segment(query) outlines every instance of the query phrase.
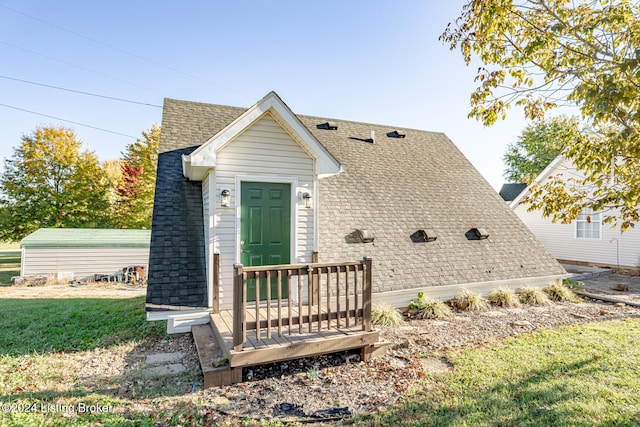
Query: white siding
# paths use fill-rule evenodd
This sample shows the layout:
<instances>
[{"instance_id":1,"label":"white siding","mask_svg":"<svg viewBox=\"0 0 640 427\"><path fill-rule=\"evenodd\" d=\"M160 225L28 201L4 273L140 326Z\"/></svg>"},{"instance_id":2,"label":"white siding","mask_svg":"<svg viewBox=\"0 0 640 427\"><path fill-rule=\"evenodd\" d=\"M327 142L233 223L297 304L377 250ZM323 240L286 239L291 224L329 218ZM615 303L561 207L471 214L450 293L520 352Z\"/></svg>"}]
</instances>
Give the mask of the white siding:
<instances>
[{"instance_id":1,"label":"white siding","mask_svg":"<svg viewBox=\"0 0 640 427\"><path fill-rule=\"evenodd\" d=\"M20 274L24 276L43 274L73 273L73 277L77 280L89 278L96 274L111 274L122 272L122 268L133 265L144 265L146 274L148 270L149 248L113 248L45 249L34 248L23 250L23 269Z\"/></svg>"},{"instance_id":2,"label":"white siding","mask_svg":"<svg viewBox=\"0 0 640 427\"><path fill-rule=\"evenodd\" d=\"M237 255L237 213L240 189L235 187L239 176L247 180L283 182L292 182L291 204L295 211L292 217L294 227L291 262L310 262L314 244L314 209L305 209L300 197L303 192L314 194L314 204L316 200L314 188L314 161L277 122L270 114L266 114L219 151L216 156L215 185L210 188L211 198L215 200L215 210L205 222L212 225L209 232L213 239L214 252L220 253L221 275L221 283L220 308L232 308L233 264L239 262ZM231 191L231 207L221 207L216 198L224 188Z\"/></svg>"},{"instance_id":3,"label":"white siding","mask_svg":"<svg viewBox=\"0 0 640 427\"><path fill-rule=\"evenodd\" d=\"M640 229L632 229L624 233L620 233L619 229L607 224L602 224L602 234L600 239L575 239L575 223L567 224L554 223L548 218L543 218L540 211L527 212L528 206L521 203L514 210L536 237L555 258L564 260L603 264L614 266L618 264L616 243L618 245L620 266L636 267L640 266ZM562 173L565 179L574 176L580 176L568 161L563 161L551 174Z\"/></svg>"}]
</instances>

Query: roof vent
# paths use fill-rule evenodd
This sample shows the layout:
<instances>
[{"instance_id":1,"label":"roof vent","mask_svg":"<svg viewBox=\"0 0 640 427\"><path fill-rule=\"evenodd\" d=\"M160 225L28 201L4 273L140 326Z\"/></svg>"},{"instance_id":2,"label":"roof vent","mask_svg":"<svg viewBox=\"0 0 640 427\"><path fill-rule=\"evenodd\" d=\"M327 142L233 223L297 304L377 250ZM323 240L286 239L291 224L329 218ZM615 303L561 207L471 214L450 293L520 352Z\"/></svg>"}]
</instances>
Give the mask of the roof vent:
<instances>
[{"instance_id":1,"label":"roof vent","mask_svg":"<svg viewBox=\"0 0 640 427\"><path fill-rule=\"evenodd\" d=\"M412 242L417 243L428 242L432 242L436 240L437 236L434 230L430 229L422 230L424 229L419 229L410 236Z\"/></svg>"},{"instance_id":2,"label":"roof vent","mask_svg":"<svg viewBox=\"0 0 640 427\"><path fill-rule=\"evenodd\" d=\"M375 235L371 231L364 229L357 229L356 231L361 242L364 243L370 243L374 241L375 239Z\"/></svg>"},{"instance_id":3,"label":"roof vent","mask_svg":"<svg viewBox=\"0 0 640 427\"><path fill-rule=\"evenodd\" d=\"M464 235L466 236L468 240L482 240L486 239L490 236L489 235L486 229L480 228L472 228Z\"/></svg>"},{"instance_id":4,"label":"roof vent","mask_svg":"<svg viewBox=\"0 0 640 427\"><path fill-rule=\"evenodd\" d=\"M370 138L366 139L365 141L370 143L374 143L375 141L375 132L376 131L372 130L370 132Z\"/></svg>"},{"instance_id":5,"label":"roof vent","mask_svg":"<svg viewBox=\"0 0 640 427\"><path fill-rule=\"evenodd\" d=\"M331 121L327 121L327 122L319 124L317 126L318 129L331 130L336 130L339 128L338 127L337 123Z\"/></svg>"},{"instance_id":6,"label":"roof vent","mask_svg":"<svg viewBox=\"0 0 640 427\"><path fill-rule=\"evenodd\" d=\"M403 131L399 130L395 130L387 133L387 137L392 138L404 138L406 137L406 133Z\"/></svg>"}]
</instances>

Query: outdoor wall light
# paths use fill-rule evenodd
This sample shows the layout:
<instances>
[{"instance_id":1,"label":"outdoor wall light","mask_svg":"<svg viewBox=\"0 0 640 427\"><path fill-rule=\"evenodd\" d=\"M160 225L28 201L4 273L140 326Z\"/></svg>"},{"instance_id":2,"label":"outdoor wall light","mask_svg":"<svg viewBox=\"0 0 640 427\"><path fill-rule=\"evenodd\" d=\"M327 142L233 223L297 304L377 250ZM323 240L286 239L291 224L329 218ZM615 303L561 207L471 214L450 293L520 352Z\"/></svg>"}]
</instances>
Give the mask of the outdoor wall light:
<instances>
[{"instance_id":1,"label":"outdoor wall light","mask_svg":"<svg viewBox=\"0 0 640 427\"><path fill-rule=\"evenodd\" d=\"M221 206L224 207L229 207L230 205L231 194L229 190L227 189L223 189L220 194L221 202Z\"/></svg>"},{"instance_id":2,"label":"outdoor wall light","mask_svg":"<svg viewBox=\"0 0 640 427\"><path fill-rule=\"evenodd\" d=\"M312 196L309 192L305 192L302 196L302 197L304 201L304 207L308 209L309 208L311 208L311 204Z\"/></svg>"}]
</instances>

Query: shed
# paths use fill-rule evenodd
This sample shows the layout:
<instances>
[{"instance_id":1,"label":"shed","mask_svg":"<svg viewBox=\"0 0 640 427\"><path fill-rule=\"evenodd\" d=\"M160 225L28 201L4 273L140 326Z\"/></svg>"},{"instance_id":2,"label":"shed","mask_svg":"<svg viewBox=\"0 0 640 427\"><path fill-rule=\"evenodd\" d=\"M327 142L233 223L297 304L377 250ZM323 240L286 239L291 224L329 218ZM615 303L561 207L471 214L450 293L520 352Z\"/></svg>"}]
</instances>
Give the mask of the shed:
<instances>
[{"instance_id":1,"label":"shed","mask_svg":"<svg viewBox=\"0 0 640 427\"><path fill-rule=\"evenodd\" d=\"M42 228L25 237L20 243L22 253L21 276L44 275L54 275L59 279L73 279L80 280L92 278L96 274L112 275L121 272L123 268L134 265L143 266L146 272L148 267L150 240L150 230L113 229L70 229Z\"/></svg>"}]
</instances>

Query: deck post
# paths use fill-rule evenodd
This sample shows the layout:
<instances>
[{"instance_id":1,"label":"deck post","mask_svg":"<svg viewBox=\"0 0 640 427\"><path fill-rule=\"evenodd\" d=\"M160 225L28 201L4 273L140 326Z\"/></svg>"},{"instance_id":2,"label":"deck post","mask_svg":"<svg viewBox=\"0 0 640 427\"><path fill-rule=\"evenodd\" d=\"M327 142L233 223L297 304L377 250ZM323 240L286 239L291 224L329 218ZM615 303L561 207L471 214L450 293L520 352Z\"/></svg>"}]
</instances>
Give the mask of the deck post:
<instances>
[{"instance_id":1,"label":"deck post","mask_svg":"<svg viewBox=\"0 0 640 427\"><path fill-rule=\"evenodd\" d=\"M243 264L234 264L234 282L233 305L233 343L234 351L241 351L243 346L243 328L245 317L245 313L243 309L243 305L245 289L245 284L243 278Z\"/></svg>"},{"instance_id":2,"label":"deck post","mask_svg":"<svg viewBox=\"0 0 640 427\"><path fill-rule=\"evenodd\" d=\"M372 330L371 312L372 296L372 257L367 256L363 258L365 269L365 279L363 285L363 320L362 327L363 331L368 332Z\"/></svg>"},{"instance_id":3,"label":"deck post","mask_svg":"<svg viewBox=\"0 0 640 427\"><path fill-rule=\"evenodd\" d=\"M213 313L220 313L219 304L219 294L220 272L220 254L214 252L213 257L212 268L213 284L212 288L213 296L213 308L212 306Z\"/></svg>"}]
</instances>

